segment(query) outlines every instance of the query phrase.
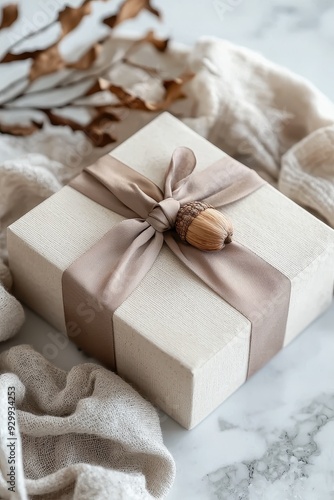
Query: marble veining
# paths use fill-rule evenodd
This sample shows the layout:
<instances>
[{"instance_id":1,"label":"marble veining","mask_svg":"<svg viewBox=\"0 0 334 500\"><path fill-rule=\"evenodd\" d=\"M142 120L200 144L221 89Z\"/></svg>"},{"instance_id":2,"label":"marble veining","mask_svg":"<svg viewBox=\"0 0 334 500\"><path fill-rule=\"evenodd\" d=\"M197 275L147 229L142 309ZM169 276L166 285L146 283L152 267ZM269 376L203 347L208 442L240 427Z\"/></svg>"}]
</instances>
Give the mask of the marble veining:
<instances>
[{"instance_id":1,"label":"marble veining","mask_svg":"<svg viewBox=\"0 0 334 500\"><path fill-rule=\"evenodd\" d=\"M177 469L176 481L166 500L334 500L334 303L328 311L272 360L268 365L255 375L196 428L190 431L185 430L160 411L160 417L165 443L175 458ZM0 346L2 350L19 343L30 343L45 356L48 352L47 346L57 338L56 331L31 312L27 310L27 320L19 335ZM94 360L87 357L69 342L52 362L65 370L77 363Z\"/></svg>"},{"instance_id":2,"label":"marble veining","mask_svg":"<svg viewBox=\"0 0 334 500\"><path fill-rule=\"evenodd\" d=\"M317 464L317 460L321 453L321 446L324 436L334 429L334 394L330 395L322 395L305 407L300 409L300 413L293 418L293 425L284 429L278 429L273 435L263 456L259 459L239 462L218 469L207 475L210 493L219 500L228 500L236 498L245 500L251 498L256 494L262 495L269 494L268 489L277 488L276 494L285 494L285 498L302 499L305 492L309 487L308 481L312 473L312 467ZM225 432L230 428L235 428L231 424L221 421L220 428ZM317 495L317 489L313 493ZM273 490L270 495L275 494ZM260 434L261 429L257 429Z\"/></svg>"},{"instance_id":3,"label":"marble veining","mask_svg":"<svg viewBox=\"0 0 334 500\"><path fill-rule=\"evenodd\" d=\"M179 470L179 475L169 498L175 500L182 498L229 500L334 500L334 365L333 361L334 343L334 306L252 378L194 430L189 432L178 429L168 418L163 419L162 424L167 444L174 454Z\"/></svg>"},{"instance_id":4,"label":"marble veining","mask_svg":"<svg viewBox=\"0 0 334 500\"><path fill-rule=\"evenodd\" d=\"M137 24L125 24L120 31L125 33L132 32L139 26L146 29L150 26L163 35L170 35L174 40L193 44L201 35L210 35L224 38L259 52L271 60L288 68L309 79L330 97L334 100L334 89L332 83L334 79L333 51L334 39L334 0L270 0L266 1L256 0L184 0L169 0L168 4L163 0L155 0L155 4L164 12L163 22L153 20L148 16L143 15Z\"/></svg>"}]
</instances>

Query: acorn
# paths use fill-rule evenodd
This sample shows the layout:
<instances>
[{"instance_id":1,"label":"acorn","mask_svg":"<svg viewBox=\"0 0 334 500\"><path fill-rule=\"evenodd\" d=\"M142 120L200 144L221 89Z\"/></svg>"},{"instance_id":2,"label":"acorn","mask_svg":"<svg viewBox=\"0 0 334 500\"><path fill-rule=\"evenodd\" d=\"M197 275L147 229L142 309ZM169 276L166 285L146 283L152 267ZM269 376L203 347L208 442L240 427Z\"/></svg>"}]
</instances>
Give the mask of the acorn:
<instances>
[{"instance_id":1,"label":"acorn","mask_svg":"<svg viewBox=\"0 0 334 500\"><path fill-rule=\"evenodd\" d=\"M233 228L231 221L223 214L207 203L195 201L184 204L178 211L175 224L175 229L182 241L186 241L191 245L203 251L218 251L224 248L226 244L232 242Z\"/></svg>"}]
</instances>

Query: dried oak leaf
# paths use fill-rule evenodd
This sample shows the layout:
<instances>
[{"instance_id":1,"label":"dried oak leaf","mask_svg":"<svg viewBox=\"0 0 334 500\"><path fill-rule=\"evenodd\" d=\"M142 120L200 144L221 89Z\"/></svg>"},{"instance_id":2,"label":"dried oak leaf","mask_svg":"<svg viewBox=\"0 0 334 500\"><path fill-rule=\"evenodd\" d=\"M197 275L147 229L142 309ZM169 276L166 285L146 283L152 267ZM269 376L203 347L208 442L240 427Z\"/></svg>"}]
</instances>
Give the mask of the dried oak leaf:
<instances>
[{"instance_id":1,"label":"dried oak leaf","mask_svg":"<svg viewBox=\"0 0 334 500\"><path fill-rule=\"evenodd\" d=\"M62 30L62 38L76 28L80 23L83 18L91 13L91 2L86 0L82 5L76 8L72 7L66 7L59 13L58 17L58 21L60 22Z\"/></svg>"},{"instance_id":2,"label":"dried oak leaf","mask_svg":"<svg viewBox=\"0 0 334 500\"><path fill-rule=\"evenodd\" d=\"M9 62L31 58L34 59L30 70L29 77L30 81L33 81L41 76L49 74L59 70L65 67L69 67L83 70L88 68L95 60L99 52L97 44L89 49L79 60L74 63L68 64L62 57L59 51L58 46L59 42L69 33L76 28L84 17L91 13L91 1L86 1L80 6L75 8L69 7L65 7L58 15L57 21L61 24L61 34L57 42L46 49L28 52L24 52L20 54L14 54L8 53L1 62Z\"/></svg>"},{"instance_id":3,"label":"dried oak leaf","mask_svg":"<svg viewBox=\"0 0 334 500\"><path fill-rule=\"evenodd\" d=\"M69 63L64 60L59 50L59 43L64 37L78 26L84 17L91 13L92 10L91 5L94 0L86 0L78 7L65 7L58 15L57 20L61 26L61 34L56 42L49 47L43 50L27 51L19 54L7 53L0 62L9 62L28 59L33 59L28 80L33 81L40 77L57 71L67 67L82 70L89 69L98 56L101 48L100 44L96 44L92 47L88 49L86 53L73 63ZM135 17L142 9L146 9L158 16L159 12L150 5L150 0L126 0L121 6L116 16L116 25L124 20L130 18ZM143 40L148 42L155 46L157 50L164 51L168 41L156 39L151 31Z\"/></svg>"},{"instance_id":4,"label":"dried oak leaf","mask_svg":"<svg viewBox=\"0 0 334 500\"><path fill-rule=\"evenodd\" d=\"M116 139L113 135L114 130L114 126L111 124L110 113L104 112L97 116L89 125L84 131L84 132L91 142L97 147L103 147L111 143L116 141Z\"/></svg>"},{"instance_id":5,"label":"dried oak leaf","mask_svg":"<svg viewBox=\"0 0 334 500\"><path fill-rule=\"evenodd\" d=\"M168 80L164 80L163 85L165 89L165 94L163 102L164 108L168 107L171 103L178 99L186 97L182 90L183 86L188 82L194 77L194 73L185 73L174 79Z\"/></svg>"},{"instance_id":6,"label":"dried oak leaf","mask_svg":"<svg viewBox=\"0 0 334 500\"><path fill-rule=\"evenodd\" d=\"M90 89L86 93L87 96L103 91L108 91L114 94L120 100L119 104L115 104L114 107L126 107L130 109L153 110L154 103L149 103L125 90L120 86L115 85L107 80L103 78L99 78Z\"/></svg>"},{"instance_id":7,"label":"dried oak leaf","mask_svg":"<svg viewBox=\"0 0 334 500\"><path fill-rule=\"evenodd\" d=\"M151 0L125 0L118 10L117 14L111 16L104 19L102 22L111 28L114 28L118 25L127 20L131 19L135 17L143 10L147 10L154 15L160 18L160 13L158 10L151 6Z\"/></svg>"},{"instance_id":8,"label":"dried oak leaf","mask_svg":"<svg viewBox=\"0 0 334 500\"><path fill-rule=\"evenodd\" d=\"M101 44L97 43L92 47L78 60L74 63L69 64L65 65L69 68L72 68L80 70L86 70L90 68L93 63L97 58L100 54L102 49Z\"/></svg>"},{"instance_id":9,"label":"dried oak leaf","mask_svg":"<svg viewBox=\"0 0 334 500\"><path fill-rule=\"evenodd\" d=\"M17 136L27 136L31 135L38 130L42 128L43 124L44 123L40 123L33 121L32 121L30 125L22 126L24 125L14 124L8 124L0 123L0 133Z\"/></svg>"},{"instance_id":10,"label":"dried oak leaf","mask_svg":"<svg viewBox=\"0 0 334 500\"><path fill-rule=\"evenodd\" d=\"M57 71L64 67L64 62L59 52L57 45L53 45L47 49L38 53L34 59L33 63L30 70L29 77L30 81L34 81L38 77Z\"/></svg>"},{"instance_id":11,"label":"dried oak leaf","mask_svg":"<svg viewBox=\"0 0 334 500\"><path fill-rule=\"evenodd\" d=\"M52 125L61 126L69 126L72 130L85 132L85 134L95 147L103 147L117 140L113 135L114 129L112 123L120 120L119 117L114 113L109 111L97 109L97 116L92 119L87 125L83 125L73 120L58 115L50 111L45 111Z\"/></svg>"},{"instance_id":12,"label":"dried oak leaf","mask_svg":"<svg viewBox=\"0 0 334 500\"><path fill-rule=\"evenodd\" d=\"M85 70L89 68L98 56L100 52L100 45L98 43L92 47L79 59L73 63L66 63L60 54L57 45L54 45L47 49L40 52L36 58L35 58L30 70L29 77L30 81L34 81L41 76L46 75L67 67L76 69Z\"/></svg>"},{"instance_id":13,"label":"dried oak leaf","mask_svg":"<svg viewBox=\"0 0 334 500\"><path fill-rule=\"evenodd\" d=\"M139 45L144 43L148 43L155 47L159 52L165 52L168 46L169 41L168 37L167 39L163 39L157 38L156 37L153 30L149 30L145 36L141 38L136 40L131 47L131 50L138 46Z\"/></svg>"},{"instance_id":14,"label":"dried oak leaf","mask_svg":"<svg viewBox=\"0 0 334 500\"><path fill-rule=\"evenodd\" d=\"M132 45L128 49L122 59L122 62L127 65L141 70L145 72L151 76L160 78L160 74L158 68L144 65L131 60L129 58L130 55L137 50L138 46L144 43L148 43L161 53L165 52L168 46L169 39L163 39L157 38L152 30L147 32L145 36L134 41Z\"/></svg>"},{"instance_id":15,"label":"dried oak leaf","mask_svg":"<svg viewBox=\"0 0 334 500\"><path fill-rule=\"evenodd\" d=\"M87 93L88 94L104 90L108 90L118 97L120 102L113 107L125 107L131 109L150 111L157 111L164 110L170 106L174 101L185 97L182 89L185 84L193 78L194 74L192 73L185 73L172 80L166 80L162 82L165 89L164 96L162 100L155 102L145 100L131 93L119 86L113 84L104 79L99 79Z\"/></svg>"},{"instance_id":16,"label":"dried oak leaf","mask_svg":"<svg viewBox=\"0 0 334 500\"><path fill-rule=\"evenodd\" d=\"M17 19L18 15L18 9L17 4L9 4L5 6L4 6L2 10L2 18L0 24L0 29L7 28L11 26Z\"/></svg>"},{"instance_id":17,"label":"dried oak leaf","mask_svg":"<svg viewBox=\"0 0 334 500\"><path fill-rule=\"evenodd\" d=\"M139 97L132 94L121 87L116 85L110 84L109 87L109 91L116 95L120 102L116 107L119 106L126 107L130 109L144 110L149 111L153 111L157 110L157 103L146 101Z\"/></svg>"}]
</instances>

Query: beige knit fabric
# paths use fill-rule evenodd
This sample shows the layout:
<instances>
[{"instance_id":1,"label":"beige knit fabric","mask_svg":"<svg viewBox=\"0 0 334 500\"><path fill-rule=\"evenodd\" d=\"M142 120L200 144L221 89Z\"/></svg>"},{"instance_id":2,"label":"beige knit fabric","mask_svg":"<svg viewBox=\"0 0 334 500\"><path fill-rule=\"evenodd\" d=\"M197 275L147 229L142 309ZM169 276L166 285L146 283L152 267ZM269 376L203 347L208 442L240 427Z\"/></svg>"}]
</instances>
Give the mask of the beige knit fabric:
<instances>
[{"instance_id":1,"label":"beige knit fabric","mask_svg":"<svg viewBox=\"0 0 334 500\"><path fill-rule=\"evenodd\" d=\"M279 180L279 189L287 196L312 211L330 225L334 228L334 125L318 129L314 132L298 143L285 154L282 159L282 168Z\"/></svg>"},{"instance_id":2,"label":"beige knit fabric","mask_svg":"<svg viewBox=\"0 0 334 500\"><path fill-rule=\"evenodd\" d=\"M174 461L163 444L158 416L147 401L115 374L95 364L80 364L67 373L52 365L30 347L22 345L14 347L0 355L0 497L6 499L63 500L68 499L93 500L129 500L161 498L166 494L174 479ZM8 403L7 392L10 387L15 387L17 422L20 434L16 433L15 449L16 457L16 495L9 496L7 481L9 451L7 445L14 438L9 435L6 423Z\"/></svg>"}]
</instances>

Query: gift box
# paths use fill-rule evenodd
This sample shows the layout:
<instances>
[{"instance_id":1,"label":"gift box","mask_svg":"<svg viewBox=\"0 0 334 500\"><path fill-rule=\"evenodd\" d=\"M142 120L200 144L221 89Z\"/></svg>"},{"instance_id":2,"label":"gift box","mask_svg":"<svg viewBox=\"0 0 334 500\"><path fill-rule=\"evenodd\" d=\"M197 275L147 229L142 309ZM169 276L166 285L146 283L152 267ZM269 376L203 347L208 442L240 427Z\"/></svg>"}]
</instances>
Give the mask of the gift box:
<instances>
[{"instance_id":1,"label":"gift box","mask_svg":"<svg viewBox=\"0 0 334 500\"><path fill-rule=\"evenodd\" d=\"M260 313L245 315L241 308L234 308L227 297L256 293L259 286L268 286L265 272L259 281L249 283L241 281L227 274L222 293L209 286L204 278L187 266L168 245L163 244L148 272L144 274L129 295L116 307L108 327L108 319L94 323L94 331L78 336L69 327L64 308L64 273L120 223L125 217L94 201L74 187L65 187L11 225L8 230L8 245L10 266L13 274L16 295L57 329L67 334L88 352L106 364L113 365L114 358L118 374L133 385L148 398L186 428L194 427L236 390L259 365L250 372L250 355L256 356L264 344L267 352L262 359L268 360L280 347L279 342L272 353L268 346L277 343L274 336L270 341L251 339L258 314L268 326L268 339L276 323L286 314L281 345L286 345L330 305L333 295L334 273L334 231L266 183L239 199L224 206L222 210L233 222L234 231L233 242L219 253L221 259L236 258L236 245L267 265L268 272L278 273L289 286L282 295L287 305L285 314L283 306L278 312L275 301L270 298L259 305ZM145 176L163 191L165 174L174 150L178 147L190 148L195 154L197 161L196 171L201 172L216 162L229 161L232 174L239 164L168 113L164 113L111 152L111 156ZM83 323L89 325L96 315L103 318L107 305L100 302L89 288L89 283L79 302L77 313ZM82 275L94 276L94 261L82 268Z\"/></svg>"}]
</instances>

